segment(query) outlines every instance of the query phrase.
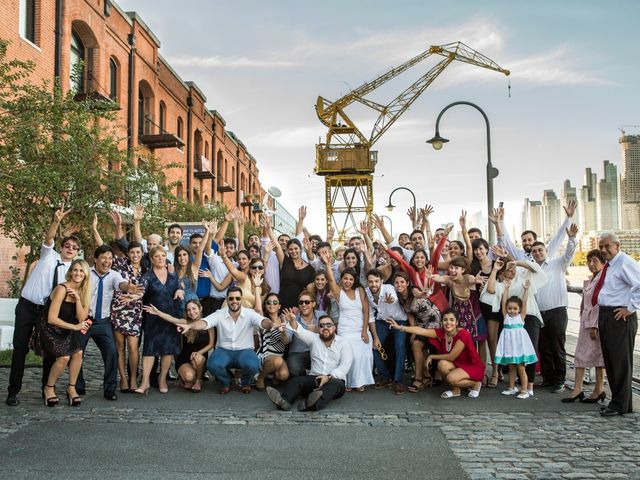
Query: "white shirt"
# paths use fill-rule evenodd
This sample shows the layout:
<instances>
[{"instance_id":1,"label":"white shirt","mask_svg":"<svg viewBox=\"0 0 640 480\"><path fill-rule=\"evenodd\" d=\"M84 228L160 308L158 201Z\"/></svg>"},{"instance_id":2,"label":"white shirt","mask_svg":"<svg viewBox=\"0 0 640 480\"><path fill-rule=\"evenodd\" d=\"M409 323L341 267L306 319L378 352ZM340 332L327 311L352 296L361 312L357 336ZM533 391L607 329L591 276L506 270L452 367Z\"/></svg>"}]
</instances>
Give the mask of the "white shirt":
<instances>
[{"instance_id":1,"label":"white shirt","mask_svg":"<svg viewBox=\"0 0 640 480\"><path fill-rule=\"evenodd\" d=\"M609 262L604 282L598 296L598 305L602 306L617 307L625 307L632 313L640 310L640 265L625 253L620 251Z\"/></svg>"},{"instance_id":2,"label":"white shirt","mask_svg":"<svg viewBox=\"0 0 640 480\"><path fill-rule=\"evenodd\" d=\"M261 328L264 317L253 310L244 307L240 307L240 314L235 322L230 314L227 306L209 315L203 319L207 324L207 329L217 327L217 348L223 348L229 350L235 350L254 349L254 327Z\"/></svg>"},{"instance_id":3,"label":"white shirt","mask_svg":"<svg viewBox=\"0 0 640 480\"><path fill-rule=\"evenodd\" d=\"M533 272L521 267L516 267L516 274L509 289L509 295L522 298L523 290L523 285L526 280L530 280L530 286L526 306L526 314L536 316L544 327L544 322L535 295L538 290L546 285L547 281L547 277L541 267L536 263L530 262ZM496 281L495 289L495 293L491 294L487 292L487 283L483 288L480 298L482 302L492 305L492 312L499 312L501 308L501 301L505 288L503 283Z\"/></svg>"},{"instance_id":4,"label":"white shirt","mask_svg":"<svg viewBox=\"0 0 640 480\"><path fill-rule=\"evenodd\" d=\"M294 329L287 325L287 329L294 333L305 343L310 347L311 367L309 374L314 376L323 375L331 375L332 377L346 381L346 376L353 362L353 354L348 341L341 337L335 336L331 344L327 347L318 334L306 330L298 325L298 329Z\"/></svg>"},{"instance_id":5,"label":"white shirt","mask_svg":"<svg viewBox=\"0 0 640 480\"><path fill-rule=\"evenodd\" d=\"M37 305L44 305L46 300L51 294L53 287L53 280L56 269L58 269L58 275L57 284L64 282L66 274L72 261L62 263L59 253L54 250L53 245L49 246L43 243L41 248L39 260L28 278L26 283L21 292L21 297Z\"/></svg>"},{"instance_id":6,"label":"white shirt","mask_svg":"<svg viewBox=\"0 0 640 480\"><path fill-rule=\"evenodd\" d=\"M497 237L497 243L502 246L513 256L515 260L526 261L531 261L533 260L530 253L526 253L523 249L517 248L510 238L504 222L501 223L503 235ZM561 245L567 228L571 225L573 218L571 217L566 217L563 223L559 228L554 237L550 241L547 246L547 253L549 257L553 257Z\"/></svg>"},{"instance_id":7,"label":"white shirt","mask_svg":"<svg viewBox=\"0 0 640 480\"><path fill-rule=\"evenodd\" d=\"M536 294L536 300L541 311L545 311L561 307L566 307L568 304L567 287L565 275L568 266L575 253L576 244L574 237L569 237L565 251L561 256L553 258L547 258L540 266L547 276L547 284L538 290Z\"/></svg>"},{"instance_id":8,"label":"white shirt","mask_svg":"<svg viewBox=\"0 0 640 480\"><path fill-rule=\"evenodd\" d=\"M264 276L265 280L273 293L279 293L280 283L280 267L277 255L274 251L271 251L268 258L265 268ZM264 253L264 247L271 242L269 237L262 237L261 240L262 250Z\"/></svg>"},{"instance_id":9,"label":"white shirt","mask_svg":"<svg viewBox=\"0 0 640 480\"><path fill-rule=\"evenodd\" d=\"M110 317L111 303L116 289L120 289L120 284L126 281L119 272L110 269L103 277L103 286L101 310L101 318L106 318ZM99 280L100 276L96 270L93 267L90 272L91 290L91 302L90 315L93 319L96 311L97 296L99 285Z\"/></svg>"},{"instance_id":10,"label":"white shirt","mask_svg":"<svg viewBox=\"0 0 640 480\"><path fill-rule=\"evenodd\" d=\"M209 263L212 275L217 282L220 283L224 280L229 273L228 269L220 256L212 251L210 255L206 257ZM222 298L226 298L227 289L220 291L216 289L212 282L211 284L210 291L210 297L221 299Z\"/></svg>"},{"instance_id":11,"label":"white shirt","mask_svg":"<svg viewBox=\"0 0 640 480\"><path fill-rule=\"evenodd\" d=\"M372 293L369 287L365 288L370 307L369 309L371 321L380 320L391 318L399 322L403 322L407 320L407 316L405 310L399 303L396 290L392 285L386 284L382 284L378 293L378 298L377 302L375 301ZM392 303L388 303L384 300L387 294L390 295L393 301Z\"/></svg>"}]
</instances>

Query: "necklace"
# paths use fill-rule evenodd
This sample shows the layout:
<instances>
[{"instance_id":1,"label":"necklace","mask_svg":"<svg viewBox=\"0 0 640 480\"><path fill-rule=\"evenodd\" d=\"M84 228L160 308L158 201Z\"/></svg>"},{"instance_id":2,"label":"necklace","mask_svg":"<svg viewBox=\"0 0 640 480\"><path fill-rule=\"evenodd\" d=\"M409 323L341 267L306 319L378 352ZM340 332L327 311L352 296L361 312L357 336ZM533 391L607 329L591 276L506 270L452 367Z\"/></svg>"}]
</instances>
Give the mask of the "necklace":
<instances>
[{"instance_id":1,"label":"necklace","mask_svg":"<svg viewBox=\"0 0 640 480\"><path fill-rule=\"evenodd\" d=\"M445 347L447 352L450 352L452 347L453 342L453 338L449 338L446 334L445 337Z\"/></svg>"}]
</instances>

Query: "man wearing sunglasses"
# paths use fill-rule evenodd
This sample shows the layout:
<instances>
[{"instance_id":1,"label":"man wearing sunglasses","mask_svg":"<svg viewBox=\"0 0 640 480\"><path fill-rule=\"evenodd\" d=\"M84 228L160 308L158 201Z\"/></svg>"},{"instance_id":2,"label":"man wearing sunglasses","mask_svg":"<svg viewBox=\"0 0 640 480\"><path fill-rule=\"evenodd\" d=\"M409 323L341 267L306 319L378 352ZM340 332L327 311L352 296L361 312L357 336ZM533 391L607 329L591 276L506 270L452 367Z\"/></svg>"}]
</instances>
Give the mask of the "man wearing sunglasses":
<instances>
[{"instance_id":1,"label":"man wearing sunglasses","mask_svg":"<svg viewBox=\"0 0 640 480\"><path fill-rule=\"evenodd\" d=\"M54 250L54 239L60 224L70 211L61 208L54 213L53 220L45 235L38 262L28 278L22 290L21 295L15 310L16 317L13 339L13 349L8 394L5 404L16 407L19 403L17 395L21 389L26 356L29 350L29 340L37 321L41 318L46 303L54 287L65 281L65 276L73 259L78 255L80 248L80 240L74 235L64 237L61 241L60 254ZM46 384L54 359L44 357L43 362L42 387Z\"/></svg>"},{"instance_id":2,"label":"man wearing sunglasses","mask_svg":"<svg viewBox=\"0 0 640 480\"><path fill-rule=\"evenodd\" d=\"M290 410L292 403L299 397L305 397L298 405L298 410L303 411L320 410L326 407L331 400L342 397L345 392L346 375L350 368L353 361L353 354L349 343L341 337L336 336L336 326L330 316L325 315L320 318L318 323L319 333L314 333L299 326L294 313L289 311L285 315L285 319L289 322L287 328L309 346L311 350L311 368L308 375L293 377L277 388L269 386L265 389L270 400L281 410Z\"/></svg>"},{"instance_id":3,"label":"man wearing sunglasses","mask_svg":"<svg viewBox=\"0 0 640 480\"><path fill-rule=\"evenodd\" d=\"M242 291L238 286L228 287L226 300L227 306L198 321L185 325L178 326L178 331L184 334L192 329L198 331L216 327L218 336L216 346L207 363L207 369L219 381L219 394L226 394L230 392L231 380L229 368L242 369L241 386L242 393L251 393L250 383L254 376L259 373L261 365L259 359L254 350L254 344L253 331L254 327L269 329L273 327L272 321L264 317L253 310L241 306L242 296Z\"/></svg>"}]
</instances>

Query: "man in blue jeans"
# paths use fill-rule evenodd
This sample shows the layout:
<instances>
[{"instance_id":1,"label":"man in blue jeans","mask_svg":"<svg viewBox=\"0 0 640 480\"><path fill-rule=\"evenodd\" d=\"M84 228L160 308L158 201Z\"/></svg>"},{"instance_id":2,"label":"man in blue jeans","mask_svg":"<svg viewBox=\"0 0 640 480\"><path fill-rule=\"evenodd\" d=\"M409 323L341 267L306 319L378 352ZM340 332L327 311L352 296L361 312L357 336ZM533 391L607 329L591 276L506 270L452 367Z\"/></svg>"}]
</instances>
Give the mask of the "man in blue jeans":
<instances>
[{"instance_id":1,"label":"man in blue jeans","mask_svg":"<svg viewBox=\"0 0 640 480\"><path fill-rule=\"evenodd\" d=\"M395 364L393 379L393 393L399 395L405 393L405 388L402 382L406 352L406 334L398 330L391 331L385 319L391 318L400 324L407 324L407 315L399 301L393 285L383 284L383 275L378 269L372 269L367 274L367 280L368 286L365 291L369 300L369 312L375 320L376 329L380 343L384 344L389 334L394 335ZM391 375L380 351L376 349L374 353L374 361L381 379L375 384L374 388L383 388L392 383Z\"/></svg>"},{"instance_id":2,"label":"man in blue jeans","mask_svg":"<svg viewBox=\"0 0 640 480\"><path fill-rule=\"evenodd\" d=\"M215 377L220 385L219 394L225 394L230 391L231 377L229 368L242 369L241 388L242 393L250 393L251 389L250 383L252 379L260 370L260 361L254 350L253 327L268 329L272 328L272 322L253 310L241 306L242 296L242 290L238 287L230 287L227 291L227 306L196 322L177 327L183 334L190 330L203 330L217 327L218 340L216 346L207 363L207 368Z\"/></svg>"}]
</instances>

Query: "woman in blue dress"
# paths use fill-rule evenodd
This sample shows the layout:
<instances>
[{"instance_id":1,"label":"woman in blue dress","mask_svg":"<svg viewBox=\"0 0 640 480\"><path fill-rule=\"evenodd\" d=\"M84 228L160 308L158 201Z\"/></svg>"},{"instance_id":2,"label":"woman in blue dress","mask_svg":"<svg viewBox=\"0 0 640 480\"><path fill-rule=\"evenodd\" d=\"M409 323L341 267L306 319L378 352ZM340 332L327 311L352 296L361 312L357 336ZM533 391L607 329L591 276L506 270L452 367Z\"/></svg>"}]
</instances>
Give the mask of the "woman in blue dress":
<instances>
[{"instance_id":1,"label":"woman in blue dress","mask_svg":"<svg viewBox=\"0 0 640 480\"><path fill-rule=\"evenodd\" d=\"M181 348L181 336L174 325L146 311L143 318L143 332L144 336L143 349L143 377L140 387L134 391L140 394L146 394L150 386L150 376L154 361L154 357L161 356L160 373L158 380L160 393L168 393L167 376L174 355L180 354ZM161 311L175 317L178 316L179 303L184 297L184 292L180 287L177 275L168 271L166 261L166 253L162 247L155 246L148 253L153 267L143 275L142 281L145 291L142 302L146 305L154 305Z\"/></svg>"}]
</instances>

